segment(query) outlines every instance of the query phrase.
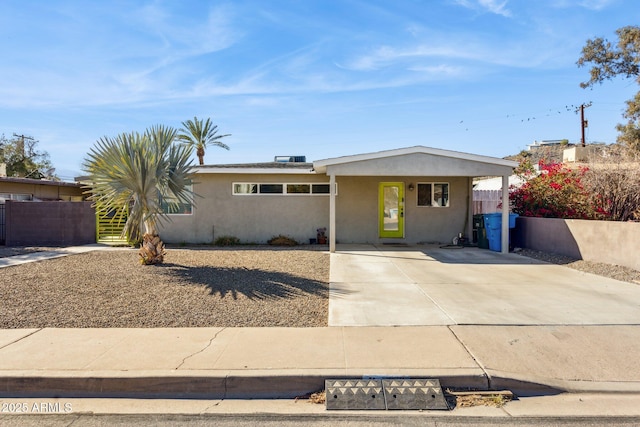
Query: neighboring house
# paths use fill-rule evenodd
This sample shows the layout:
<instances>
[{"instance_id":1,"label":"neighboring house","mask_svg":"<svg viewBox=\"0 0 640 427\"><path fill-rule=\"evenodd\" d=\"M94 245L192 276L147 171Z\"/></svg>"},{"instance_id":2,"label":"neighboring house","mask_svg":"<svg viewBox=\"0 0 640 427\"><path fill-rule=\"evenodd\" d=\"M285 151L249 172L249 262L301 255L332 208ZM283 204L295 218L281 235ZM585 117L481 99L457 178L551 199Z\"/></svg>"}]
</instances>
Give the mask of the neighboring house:
<instances>
[{"instance_id":1,"label":"neighboring house","mask_svg":"<svg viewBox=\"0 0 640 427\"><path fill-rule=\"evenodd\" d=\"M4 203L5 200L33 200L50 201L54 200L71 201L80 201L84 199L82 186L76 183L13 177L0 177L0 203Z\"/></svg>"},{"instance_id":2,"label":"neighboring house","mask_svg":"<svg viewBox=\"0 0 640 427\"><path fill-rule=\"evenodd\" d=\"M35 179L11 177L0 177L0 245L62 244L85 243L89 240L86 236L90 233L95 234L95 220L92 224L89 220L79 221L80 216L93 218L88 201L87 205L72 203L65 204L59 202L80 202L84 200L83 191L81 184ZM84 226L87 230L75 231ZM20 203L22 202L42 202L40 203Z\"/></svg>"},{"instance_id":3,"label":"neighboring house","mask_svg":"<svg viewBox=\"0 0 640 427\"><path fill-rule=\"evenodd\" d=\"M166 242L209 243L222 236L234 236L245 242L263 243L273 236L283 234L302 242L316 237L317 228L328 228L330 250L334 252L336 243L407 243L449 242L461 232L471 236L472 218L472 179L481 176L500 176L505 182L518 162L460 152L417 146L407 148L321 160L312 163L280 162L234 165L214 165L197 167L192 190L197 194L193 206L183 207L182 213L170 215L170 220L160 225L160 233ZM506 185L503 198L508 196Z\"/></svg>"},{"instance_id":4,"label":"neighboring house","mask_svg":"<svg viewBox=\"0 0 640 427\"><path fill-rule=\"evenodd\" d=\"M502 199L502 179L498 177L485 178L474 179L473 188L473 214L492 213L501 211ZM509 188L516 188L521 186L526 181L518 175L513 175L509 177Z\"/></svg>"}]
</instances>

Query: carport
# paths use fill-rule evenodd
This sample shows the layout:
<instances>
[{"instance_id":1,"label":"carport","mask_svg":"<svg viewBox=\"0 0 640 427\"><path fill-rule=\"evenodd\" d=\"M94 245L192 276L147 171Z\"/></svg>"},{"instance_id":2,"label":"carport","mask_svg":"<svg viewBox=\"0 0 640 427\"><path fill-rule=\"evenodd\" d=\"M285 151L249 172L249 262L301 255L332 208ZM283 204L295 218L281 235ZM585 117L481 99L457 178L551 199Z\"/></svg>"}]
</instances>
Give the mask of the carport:
<instances>
[{"instance_id":1,"label":"carport","mask_svg":"<svg viewBox=\"0 0 640 427\"><path fill-rule=\"evenodd\" d=\"M337 243L408 244L440 242L450 242L452 238L462 232L467 236L471 236L472 220L472 181L474 177L491 176L501 176L503 181L502 196L503 206L508 206L508 178L518 164L513 161L466 153L419 146L321 160L313 163L314 172L328 175L330 182L329 226L329 243L331 252L335 252ZM508 208L502 211L502 253L508 253Z\"/></svg>"}]
</instances>

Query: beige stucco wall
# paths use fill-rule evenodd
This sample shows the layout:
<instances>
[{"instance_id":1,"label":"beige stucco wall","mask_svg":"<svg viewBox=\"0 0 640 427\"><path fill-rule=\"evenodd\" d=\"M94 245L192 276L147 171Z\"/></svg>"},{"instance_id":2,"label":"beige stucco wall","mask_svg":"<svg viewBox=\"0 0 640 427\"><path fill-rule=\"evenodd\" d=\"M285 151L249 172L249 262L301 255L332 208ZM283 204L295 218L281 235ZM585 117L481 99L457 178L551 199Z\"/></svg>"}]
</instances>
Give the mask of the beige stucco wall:
<instances>
[{"instance_id":1,"label":"beige stucco wall","mask_svg":"<svg viewBox=\"0 0 640 427\"><path fill-rule=\"evenodd\" d=\"M413 244L431 242L450 243L457 234L464 231L468 208L469 177L411 177L407 176L371 177L340 176L336 178L338 185L339 193L336 199L336 239L338 243L376 243L393 242ZM378 186L379 182L405 182L405 239L381 239L378 235ZM417 189L408 191L409 182L415 184L419 182L445 182L450 184L450 207L417 207Z\"/></svg>"},{"instance_id":2,"label":"beige stucco wall","mask_svg":"<svg viewBox=\"0 0 640 427\"><path fill-rule=\"evenodd\" d=\"M405 243L434 242L450 243L456 235L464 230L468 209L468 199L469 177L337 177L338 193L336 200L336 238L338 243L366 243L399 242ZM302 243L308 243L310 238L316 238L316 228L329 226L329 195L270 195L232 196L232 182L251 182L294 183L315 182L328 183L330 178L325 175L312 175L198 174L194 190L198 195L192 215L170 215L171 221L160 226L160 234L167 243L210 243L220 236L235 236L245 243L264 243L273 236L281 234L287 235ZM378 186L379 182L405 182L405 239L379 239L378 234ZM408 191L408 184L419 182L446 182L450 184L450 206L445 208L417 207L417 190Z\"/></svg>"},{"instance_id":3,"label":"beige stucco wall","mask_svg":"<svg viewBox=\"0 0 640 427\"><path fill-rule=\"evenodd\" d=\"M329 179L326 175L300 174L271 174L267 175L245 174L197 174L193 191L201 197L195 197L195 206L191 215L170 215L171 222L160 225L159 231L164 240L169 243L210 243L220 236L235 236L244 243L264 243L272 237L281 234L287 235L302 243L308 243L310 238L316 238L316 228L329 227L329 195L232 195L232 184L236 182L259 183L302 183L313 182L328 183Z\"/></svg>"},{"instance_id":4,"label":"beige stucco wall","mask_svg":"<svg viewBox=\"0 0 640 427\"><path fill-rule=\"evenodd\" d=\"M630 222L602 221L519 217L516 223L516 244L522 247L562 254L589 261L600 262L621 265L640 270L640 258L637 253L638 239L640 235L640 223Z\"/></svg>"}]
</instances>

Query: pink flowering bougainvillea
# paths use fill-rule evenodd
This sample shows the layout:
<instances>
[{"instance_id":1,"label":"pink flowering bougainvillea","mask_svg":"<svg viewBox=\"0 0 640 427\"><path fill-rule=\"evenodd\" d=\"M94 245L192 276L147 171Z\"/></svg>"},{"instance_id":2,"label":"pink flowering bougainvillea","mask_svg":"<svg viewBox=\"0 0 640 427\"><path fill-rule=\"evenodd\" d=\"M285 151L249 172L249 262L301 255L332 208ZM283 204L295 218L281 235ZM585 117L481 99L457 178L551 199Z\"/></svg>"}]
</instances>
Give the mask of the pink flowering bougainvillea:
<instances>
[{"instance_id":1,"label":"pink flowering bougainvillea","mask_svg":"<svg viewBox=\"0 0 640 427\"><path fill-rule=\"evenodd\" d=\"M555 163L548 164L541 161L539 165L541 173L529 179L519 188L512 188L510 192L510 201L513 212L523 216L538 217L580 219L602 219L607 216L602 202L583 186L582 179L588 169L583 167L576 169L571 169L561 164Z\"/></svg>"}]
</instances>

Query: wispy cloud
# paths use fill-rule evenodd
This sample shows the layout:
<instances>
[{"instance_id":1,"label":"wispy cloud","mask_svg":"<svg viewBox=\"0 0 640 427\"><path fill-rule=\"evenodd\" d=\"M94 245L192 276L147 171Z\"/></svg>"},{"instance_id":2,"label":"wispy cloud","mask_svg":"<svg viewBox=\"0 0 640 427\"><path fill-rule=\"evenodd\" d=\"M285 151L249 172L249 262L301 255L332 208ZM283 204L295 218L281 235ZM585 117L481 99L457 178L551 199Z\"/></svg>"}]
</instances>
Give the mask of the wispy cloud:
<instances>
[{"instance_id":1,"label":"wispy cloud","mask_svg":"<svg viewBox=\"0 0 640 427\"><path fill-rule=\"evenodd\" d=\"M47 23L41 26L40 43L29 43L29 38L7 31L6 35L19 40L25 39L25 49L13 49L15 57L7 57L8 63L0 68L0 80L14 83L0 86L0 107L114 105L147 101L151 98L170 99L183 90L186 82L207 71L198 67L201 58L233 46L243 35L233 26L234 12L229 6L223 5L206 9L200 14L180 15L153 2L123 14L109 6L101 5L89 11L80 12L63 3L57 10L42 12L53 16L33 17L34 21L45 18ZM67 54L60 54L63 45ZM5 37L0 28L0 36Z\"/></svg>"},{"instance_id":2,"label":"wispy cloud","mask_svg":"<svg viewBox=\"0 0 640 427\"><path fill-rule=\"evenodd\" d=\"M418 45L400 48L389 46L382 46L376 49L371 53L358 56L351 60L346 62L343 66L348 69L360 71L369 71L393 65L401 61L411 61L430 58L469 59L479 59L478 54L470 52L461 48L447 45L433 44L435 45Z\"/></svg>"},{"instance_id":3,"label":"wispy cloud","mask_svg":"<svg viewBox=\"0 0 640 427\"><path fill-rule=\"evenodd\" d=\"M396 46L386 45L378 47L369 52L355 55L340 64L344 68L355 71L364 72L374 72L385 69L408 69L436 67L447 67L457 72L446 75L459 76L461 68L468 69L470 74L479 68L484 68L488 65L498 67L533 68L540 66L551 66L558 61L558 47L552 39L540 40L534 37L520 40L483 40L478 37L468 37L463 34L455 37L440 35L433 36L426 40L413 41L402 46ZM539 48L544 45L544 49Z\"/></svg>"},{"instance_id":4,"label":"wispy cloud","mask_svg":"<svg viewBox=\"0 0 640 427\"><path fill-rule=\"evenodd\" d=\"M512 17L512 12L508 9L506 7L508 0L454 0L455 3L461 6L471 9L480 11L487 12L499 15L506 17Z\"/></svg>"},{"instance_id":5,"label":"wispy cloud","mask_svg":"<svg viewBox=\"0 0 640 427\"><path fill-rule=\"evenodd\" d=\"M12 85L0 85L0 107L146 105L171 101L197 100L212 96L241 96L361 91L414 86L431 82L474 77L505 67L529 68L556 63L562 56L549 37L541 39L527 33L520 37L507 38L460 27L457 31L438 31L426 21L419 24L402 13L397 12L396 33L371 30L363 32L345 27L334 33L306 32L301 40L291 39L291 34L302 34L290 9L264 18L264 11L240 10L231 2L183 14L163 3L150 2L123 15L105 4L89 13L80 13L71 8L48 22L49 34L56 40L28 44L30 58L38 58L38 62L26 67L18 61L9 61L0 68L0 81L12 81ZM503 16L511 16L506 0L449 0L471 9ZM262 39L265 29L279 36L264 56ZM594 6L608 3L604 0L581 0ZM66 43L66 55L54 48L57 43ZM243 22L258 23L264 27L241 26ZM316 15L304 15L306 26ZM504 22L515 26L513 19ZM0 37L8 34L0 29ZM315 21L317 27L324 21Z\"/></svg>"},{"instance_id":6,"label":"wispy cloud","mask_svg":"<svg viewBox=\"0 0 640 427\"><path fill-rule=\"evenodd\" d=\"M618 0L557 0L552 3L552 7L560 8L581 7L589 10L598 11L602 10L608 7L616 2Z\"/></svg>"},{"instance_id":7,"label":"wispy cloud","mask_svg":"<svg viewBox=\"0 0 640 427\"><path fill-rule=\"evenodd\" d=\"M585 8L593 10L600 10L604 9L610 5L614 3L615 0L584 0L579 2L579 5Z\"/></svg>"}]
</instances>

